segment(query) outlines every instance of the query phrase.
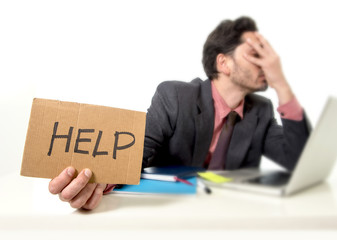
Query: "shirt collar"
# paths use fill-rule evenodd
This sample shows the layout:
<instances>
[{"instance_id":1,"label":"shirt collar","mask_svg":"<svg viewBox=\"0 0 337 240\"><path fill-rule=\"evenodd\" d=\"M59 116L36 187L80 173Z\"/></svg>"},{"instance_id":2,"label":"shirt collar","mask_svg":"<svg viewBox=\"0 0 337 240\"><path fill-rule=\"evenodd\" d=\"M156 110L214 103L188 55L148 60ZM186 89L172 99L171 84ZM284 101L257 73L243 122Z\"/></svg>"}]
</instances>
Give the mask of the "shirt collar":
<instances>
[{"instance_id":1,"label":"shirt collar","mask_svg":"<svg viewBox=\"0 0 337 240\"><path fill-rule=\"evenodd\" d=\"M221 118L225 118L231 111L233 111L237 112L241 119L243 119L244 98L240 103L235 109L231 109L224 100L216 88L213 81L211 81L212 93L212 97L214 101L214 105L215 109L219 114Z\"/></svg>"}]
</instances>

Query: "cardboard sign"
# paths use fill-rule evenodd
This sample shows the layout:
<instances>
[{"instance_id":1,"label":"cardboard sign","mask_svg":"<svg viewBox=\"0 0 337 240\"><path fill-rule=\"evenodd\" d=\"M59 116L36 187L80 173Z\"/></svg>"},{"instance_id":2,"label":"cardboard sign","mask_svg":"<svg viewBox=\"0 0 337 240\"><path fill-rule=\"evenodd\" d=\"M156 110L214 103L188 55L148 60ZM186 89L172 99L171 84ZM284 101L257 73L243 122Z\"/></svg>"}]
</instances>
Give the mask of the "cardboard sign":
<instances>
[{"instance_id":1,"label":"cardboard sign","mask_svg":"<svg viewBox=\"0 0 337 240\"><path fill-rule=\"evenodd\" d=\"M33 177L53 178L60 174L62 170L69 166L74 166L78 173L85 168L91 168L93 175L90 182L118 184L139 184L143 153L146 113L101 106L93 105L42 99L34 99L27 133L21 169L21 175Z\"/></svg>"}]
</instances>

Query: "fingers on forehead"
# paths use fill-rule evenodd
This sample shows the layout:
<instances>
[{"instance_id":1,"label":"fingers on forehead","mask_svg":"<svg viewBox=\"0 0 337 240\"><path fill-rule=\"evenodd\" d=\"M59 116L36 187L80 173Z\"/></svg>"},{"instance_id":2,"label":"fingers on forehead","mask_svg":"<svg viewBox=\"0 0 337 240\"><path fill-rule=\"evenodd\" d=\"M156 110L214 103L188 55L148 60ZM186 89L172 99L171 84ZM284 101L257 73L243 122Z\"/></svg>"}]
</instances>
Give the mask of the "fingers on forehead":
<instances>
[{"instance_id":1,"label":"fingers on forehead","mask_svg":"<svg viewBox=\"0 0 337 240\"><path fill-rule=\"evenodd\" d=\"M263 44L259 41L256 39L252 40L254 39L248 38L246 42L247 42L248 46L249 46L256 51L259 52L262 50L263 46Z\"/></svg>"},{"instance_id":2,"label":"fingers on forehead","mask_svg":"<svg viewBox=\"0 0 337 240\"><path fill-rule=\"evenodd\" d=\"M269 43L268 42L260 33L256 32L255 31L255 35L259 42L264 46L265 46Z\"/></svg>"}]
</instances>

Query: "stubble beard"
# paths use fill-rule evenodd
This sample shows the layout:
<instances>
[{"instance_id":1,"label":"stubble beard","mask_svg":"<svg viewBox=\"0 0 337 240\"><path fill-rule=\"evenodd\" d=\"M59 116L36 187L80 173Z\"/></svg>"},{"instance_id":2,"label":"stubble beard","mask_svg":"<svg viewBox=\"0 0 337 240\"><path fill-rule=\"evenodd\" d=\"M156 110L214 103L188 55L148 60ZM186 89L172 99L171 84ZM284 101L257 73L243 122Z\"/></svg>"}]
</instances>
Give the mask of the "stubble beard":
<instances>
[{"instance_id":1,"label":"stubble beard","mask_svg":"<svg viewBox=\"0 0 337 240\"><path fill-rule=\"evenodd\" d=\"M268 85L266 81L267 80L264 80L264 84L261 86L257 86L255 87L250 84L250 82L252 83L254 82L258 82L258 78L262 75L259 74L255 81L252 81L253 77L251 73L247 70L244 70L241 68L236 64L233 72L231 76L231 82L236 85L240 87L242 91L246 92L247 94L250 93L261 91L265 91L268 89Z\"/></svg>"}]
</instances>

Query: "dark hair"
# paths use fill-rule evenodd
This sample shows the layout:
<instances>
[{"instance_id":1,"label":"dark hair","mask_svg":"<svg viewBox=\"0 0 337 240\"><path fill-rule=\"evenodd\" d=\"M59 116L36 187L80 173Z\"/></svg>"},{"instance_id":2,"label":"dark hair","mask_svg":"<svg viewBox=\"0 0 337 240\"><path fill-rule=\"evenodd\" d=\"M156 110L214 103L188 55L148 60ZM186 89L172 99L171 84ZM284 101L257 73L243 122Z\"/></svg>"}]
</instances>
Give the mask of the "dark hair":
<instances>
[{"instance_id":1,"label":"dark hair","mask_svg":"<svg viewBox=\"0 0 337 240\"><path fill-rule=\"evenodd\" d=\"M204 45L203 50L203 56L202 61L205 72L208 78L212 80L217 77L218 72L216 66L216 59L217 55L221 53L226 54L232 54L236 47L242 43L241 37L244 32L251 31L258 31L254 20L248 17L241 17L233 21L231 20L225 20L220 23L209 35Z\"/></svg>"}]
</instances>

